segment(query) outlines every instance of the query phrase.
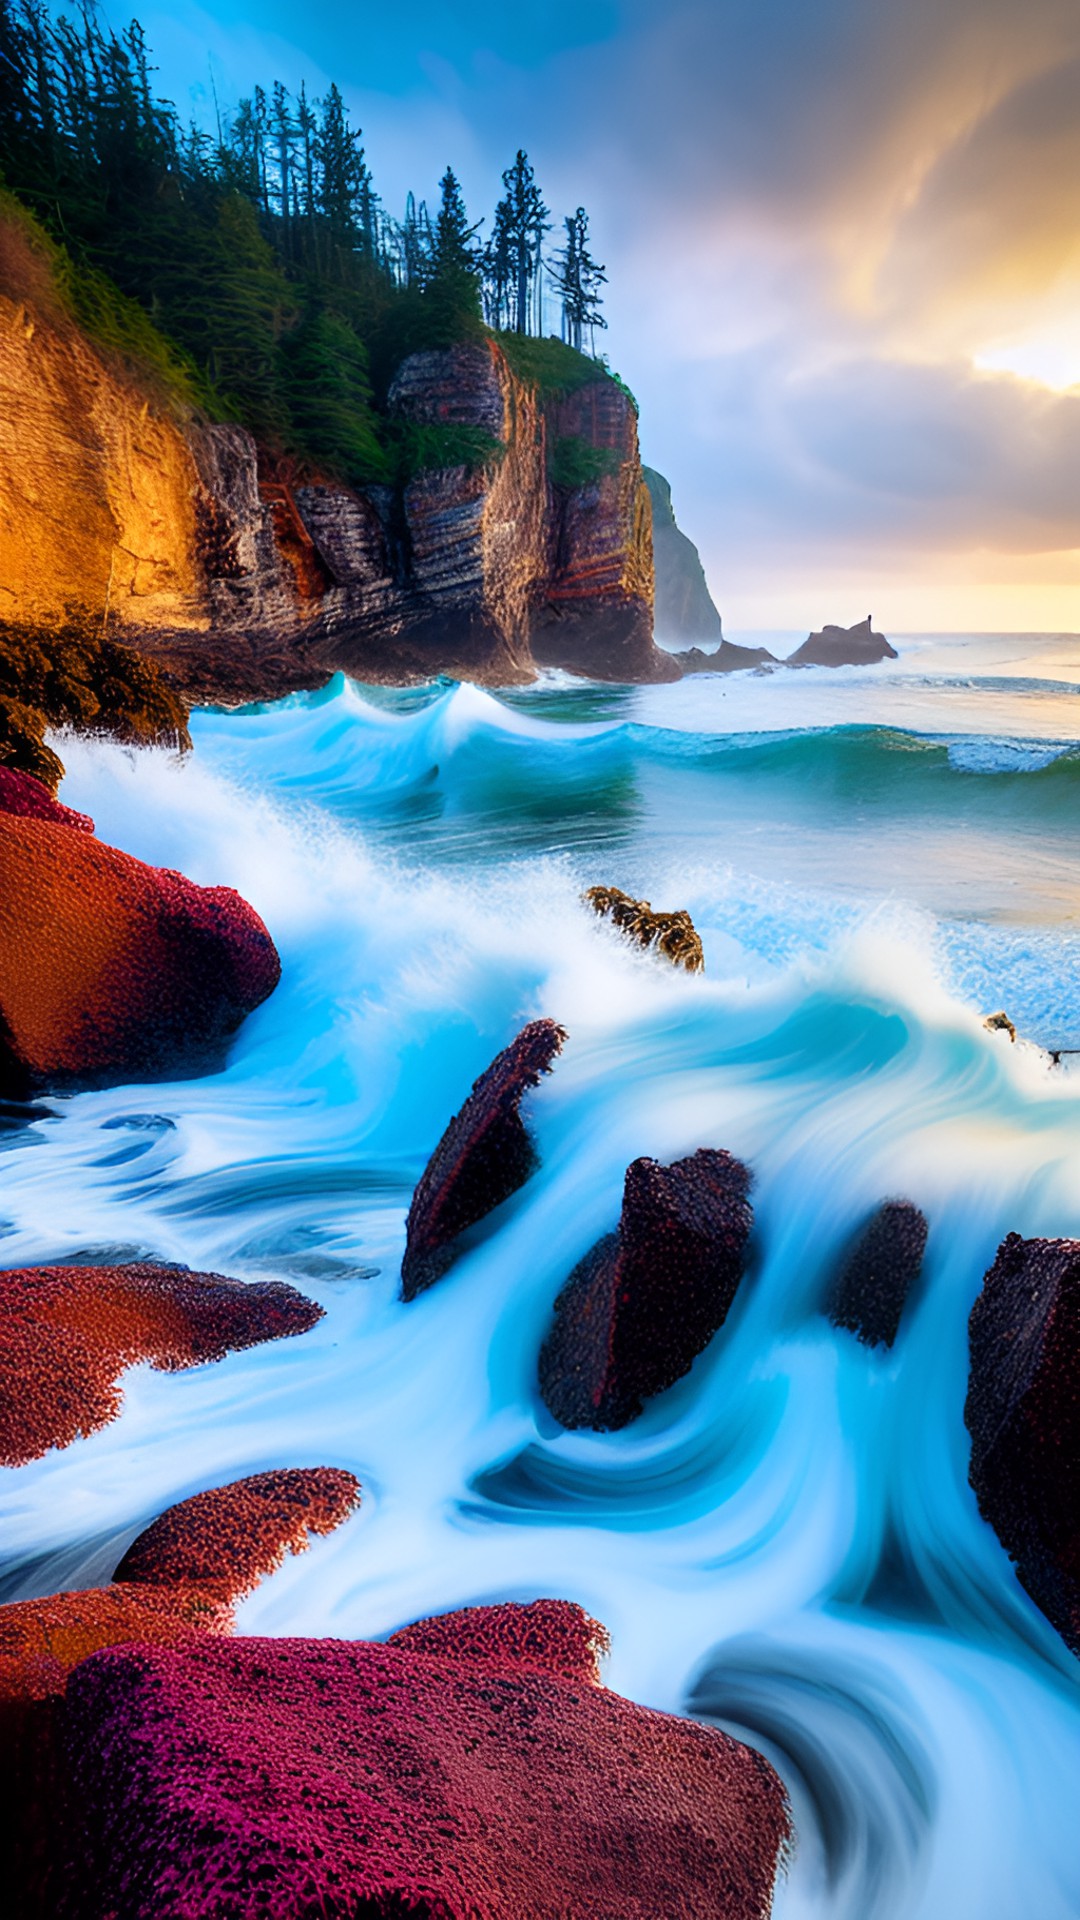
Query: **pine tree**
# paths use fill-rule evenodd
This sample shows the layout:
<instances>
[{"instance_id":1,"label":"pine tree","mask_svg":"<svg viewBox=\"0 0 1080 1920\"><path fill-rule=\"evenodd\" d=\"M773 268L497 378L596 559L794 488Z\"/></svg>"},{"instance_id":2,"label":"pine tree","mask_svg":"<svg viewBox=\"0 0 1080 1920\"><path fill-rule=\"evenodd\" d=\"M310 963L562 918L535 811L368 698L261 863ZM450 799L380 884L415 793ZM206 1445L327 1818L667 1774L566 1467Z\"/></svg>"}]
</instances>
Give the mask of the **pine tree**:
<instances>
[{"instance_id":1,"label":"pine tree","mask_svg":"<svg viewBox=\"0 0 1080 1920\"><path fill-rule=\"evenodd\" d=\"M506 194L496 210L495 232L498 254L492 264L496 272L506 276L499 283L498 304L506 309L507 326L523 334L542 328L542 308L540 286L543 236L550 230L549 211L536 184L534 173L524 150L518 150L513 165L501 175Z\"/></svg>"},{"instance_id":2,"label":"pine tree","mask_svg":"<svg viewBox=\"0 0 1080 1920\"><path fill-rule=\"evenodd\" d=\"M600 287L606 283L606 270L593 260L588 248L588 220L584 208L579 207L573 215L565 218L566 246L556 255L557 269L553 280L562 302L562 338L581 352L586 328L590 337L590 348L594 346L593 335L595 328L606 328L606 320L602 317Z\"/></svg>"},{"instance_id":3,"label":"pine tree","mask_svg":"<svg viewBox=\"0 0 1080 1920\"><path fill-rule=\"evenodd\" d=\"M479 332L481 324L480 286L475 241L478 226L469 226L461 186L449 166L440 182L440 207L435 226L430 268L425 291L425 331L431 346L448 346Z\"/></svg>"}]
</instances>

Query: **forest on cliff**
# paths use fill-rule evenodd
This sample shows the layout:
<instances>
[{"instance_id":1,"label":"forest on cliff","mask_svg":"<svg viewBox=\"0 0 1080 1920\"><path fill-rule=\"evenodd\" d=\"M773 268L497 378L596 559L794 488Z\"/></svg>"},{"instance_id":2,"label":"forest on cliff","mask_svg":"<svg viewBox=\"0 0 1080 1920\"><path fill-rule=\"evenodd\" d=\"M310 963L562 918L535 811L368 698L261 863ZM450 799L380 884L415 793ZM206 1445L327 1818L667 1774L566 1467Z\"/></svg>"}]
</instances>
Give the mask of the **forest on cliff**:
<instances>
[{"instance_id":1,"label":"forest on cliff","mask_svg":"<svg viewBox=\"0 0 1080 1920\"><path fill-rule=\"evenodd\" d=\"M602 268L592 258L584 208L565 218L562 249L546 250L553 224L525 152L503 174L504 193L483 244L451 167L446 169L435 214L410 194L402 221L390 217L375 190L362 139L335 84L320 99L257 87L230 113L218 112L214 134L182 122L174 104L156 96L150 52L137 20L116 35L87 1L75 19L52 19L35 0L0 0L0 185L8 218L32 221L50 237L54 271L80 324L100 345L129 360L172 399L251 428L268 464L294 472L316 472L357 485L400 481L420 467L472 464L497 456L498 447L474 427L405 425L387 418L385 400L394 371L407 354L497 333L517 372L540 386L567 391L605 374L607 364L580 350L601 326ZM558 312L562 337L544 337L545 322Z\"/></svg>"}]
</instances>

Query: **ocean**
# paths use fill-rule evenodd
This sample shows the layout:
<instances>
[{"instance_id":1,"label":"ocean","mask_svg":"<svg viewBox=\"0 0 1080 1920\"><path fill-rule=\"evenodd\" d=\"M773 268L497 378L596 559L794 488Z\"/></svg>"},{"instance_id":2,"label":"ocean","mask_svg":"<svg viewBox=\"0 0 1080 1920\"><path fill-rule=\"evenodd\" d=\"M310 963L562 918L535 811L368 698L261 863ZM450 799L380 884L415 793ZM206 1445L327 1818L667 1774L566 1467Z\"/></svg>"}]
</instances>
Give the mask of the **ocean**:
<instances>
[{"instance_id":1,"label":"ocean","mask_svg":"<svg viewBox=\"0 0 1080 1920\"><path fill-rule=\"evenodd\" d=\"M590 685L558 675L505 694L445 683L397 691L345 682L265 708L195 714L189 758L65 739L62 800L95 816L100 837L150 862L239 890L264 916L284 959L281 987L245 1024L218 1074L48 1100L34 1124L0 1134L0 1260L4 1266L146 1257L295 1284L327 1309L314 1331L183 1374L130 1371L118 1421L0 1481L0 1598L96 1583L152 1515L196 1490L271 1466L344 1465L363 1482L361 1515L288 1564L240 1607L241 1632L377 1638L423 1614L503 1598L570 1597L611 1628L610 1686L650 1706L709 1717L766 1751L789 1784L798 1836L774 1905L778 1920L1074 1920L1080 1909L1074 1787L1080 1768L1080 1667L1020 1587L967 1482L967 1315L1004 1234L1080 1236L1080 1063L1052 1065L1041 1048L1080 1048L1080 635L937 636L900 639L898 660L871 668L701 676L650 689ZM617 1222L625 1166L640 1154L668 1161L702 1146L726 1147L754 1170L754 1257L727 1323L688 1376L619 1434L562 1433L537 1398L536 1363L556 1293L585 1251ZM525 1022L544 1014L569 1030L564 1054L527 1106L542 1166L438 1285L407 1307L396 1298L407 1205L427 1157L476 1076ZM850 1233L876 1203L913 1199L931 1223L925 1266L892 1350L870 1350L826 1321L821 1307ZM691 914L704 942L705 974L689 976L633 949L580 902L601 881ZM982 1025L1000 1007L1017 1023L1019 1043Z\"/></svg>"}]
</instances>

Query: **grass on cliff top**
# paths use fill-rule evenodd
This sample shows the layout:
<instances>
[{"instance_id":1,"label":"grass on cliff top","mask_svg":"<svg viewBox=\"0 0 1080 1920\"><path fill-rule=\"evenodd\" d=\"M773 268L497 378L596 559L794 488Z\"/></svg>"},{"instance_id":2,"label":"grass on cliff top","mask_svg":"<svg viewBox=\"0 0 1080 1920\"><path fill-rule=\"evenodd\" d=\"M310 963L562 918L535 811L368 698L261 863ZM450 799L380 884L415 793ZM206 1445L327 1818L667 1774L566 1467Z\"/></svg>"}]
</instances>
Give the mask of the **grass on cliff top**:
<instances>
[{"instance_id":1,"label":"grass on cliff top","mask_svg":"<svg viewBox=\"0 0 1080 1920\"><path fill-rule=\"evenodd\" d=\"M598 380L610 380L625 394L637 412L637 402L625 383L608 366L605 359L584 354L555 337L537 338L513 332L498 332L493 336L505 354L512 370L522 381L536 388L541 398L560 398Z\"/></svg>"},{"instance_id":2,"label":"grass on cliff top","mask_svg":"<svg viewBox=\"0 0 1080 1920\"><path fill-rule=\"evenodd\" d=\"M181 413L200 412L218 420L228 416L228 411L194 362L161 333L139 303L125 296L103 272L74 258L0 181L0 269L12 295L40 300L74 323L121 375L131 377L152 396Z\"/></svg>"}]
</instances>

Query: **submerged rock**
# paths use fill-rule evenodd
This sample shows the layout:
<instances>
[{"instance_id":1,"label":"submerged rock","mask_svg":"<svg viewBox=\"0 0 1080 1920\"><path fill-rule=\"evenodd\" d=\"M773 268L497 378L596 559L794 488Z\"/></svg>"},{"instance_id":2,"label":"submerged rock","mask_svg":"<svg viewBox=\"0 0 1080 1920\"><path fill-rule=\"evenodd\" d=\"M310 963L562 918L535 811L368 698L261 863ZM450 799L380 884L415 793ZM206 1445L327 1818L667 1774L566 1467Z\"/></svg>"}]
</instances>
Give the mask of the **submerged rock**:
<instances>
[{"instance_id":1,"label":"submerged rock","mask_svg":"<svg viewBox=\"0 0 1080 1920\"><path fill-rule=\"evenodd\" d=\"M222 1358L226 1353L306 1331L322 1317L323 1309L282 1282L247 1284L224 1276L146 1263L123 1266L23 1268L0 1273L0 1466L18 1466L101 1428L119 1414L122 1396L117 1377L127 1367L142 1360L161 1370L173 1371Z\"/></svg>"},{"instance_id":2,"label":"submerged rock","mask_svg":"<svg viewBox=\"0 0 1080 1920\"><path fill-rule=\"evenodd\" d=\"M969 1317L970 1369L964 1419L972 1440L969 1476L981 1512L1016 1565L1019 1581L1074 1653L1080 1652L1080 1241L1023 1238L1013 1232L1003 1241Z\"/></svg>"},{"instance_id":3,"label":"submerged rock","mask_svg":"<svg viewBox=\"0 0 1080 1920\"><path fill-rule=\"evenodd\" d=\"M832 1293L828 1314L834 1325L854 1332L865 1345L893 1346L907 1297L921 1270L928 1233L927 1220L912 1202L902 1200L885 1202L865 1226L849 1251Z\"/></svg>"},{"instance_id":4,"label":"submerged rock","mask_svg":"<svg viewBox=\"0 0 1080 1920\"><path fill-rule=\"evenodd\" d=\"M643 947L657 952L688 971L701 971L704 967L702 944L688 912L684 910L669 912L653 910L649 901L636 900L617 887L599 885L588 889L584 897L599 917L611 919L615 925Z\"/></svg>"},{"instance_id":5,"label":"submerged rock","mask_svg":"<svg viewBox=\"0 0 1080 1920\"><path fill-rule=\"evenodd\" d=\"M228 1037L277 984L281 965L268 931L254 909L229 887L205 888L170 870L154 868L95 839L85 816L45 808L24 782L13 789L10 776L0 795L0 1098L24 1099L31 1092L147 1080L204 1070L219 1060Z\"/></svg>"},{"instance_id":6,"label":"submerged rock","mask_svg":"<svg viewBox=\"0 0 1080 1920\"><path fill-rule=\"evenodd\" d=\"M718 1730L644 1708L608 1692L582 1671L581 1646L595 1638L595 1624L567 1604L547 1602L542 1623L535 1608L481 1608L407 1630L389 1643L254 1639L112 1649L84 1662L70 1682L62 1726L62 1752L71 1811L67 1853L84 1920L183 1913L185 1920L318 1913L334 1920L360 1915L435 1914L447 1920L716 1920L765 1920L789 1823L784 1788L764 1758ZM568 1616L552 1634L552 1612Z\"/></svg>"},{"instance_id":7,"label":"submerged rock","mask_svg":"<svg viewBox=\"0 0 1080 1920\"><path fill-rule=\"evenodd\" d=\"M600 1240L574 1270L555 1303L554 1323L540 1352L539 1389L550 1412L564 1427L609 1430L625 1426L641 1413L644 1402L685 1375L726 1318L742 1275L752 1218L749 1170L727 1152L704 1149L666 1168L649 1158L636 1159L627 1170L619 1229Z\"/></svg>"},{"instance_id":8,"label":"submerged rock","mask_svg":"<svg viewBox=\"0 0 1080 1920\"><path fill-rule=\"evenodd\" d=\"M407 1219L406 1248L402 1263L402 1299L411 1300L438 1280L455 1259L457 1238L520 1188L537 1167L536 1149L519 1113L521 1098L549 1071L566 1038L566 1031L548 1018L528 1024L475 1082L467 1100L448 1125L415 1190Z\"/></svg>"},{"instance_id":9,"label":"submerged rock","mask_svg":"<svg viewBox=\"0 0 1080 1920\"><path fill-rule=\"evenodd\" d=\"M788 666L835 666L873 664L885 659L894 659L899 656L884 636L873 631L869 614L865 620L847 629L834 625L827 625L821 630L811 634L798 650L787 659Z\"/></svg>"}]
</instances>

